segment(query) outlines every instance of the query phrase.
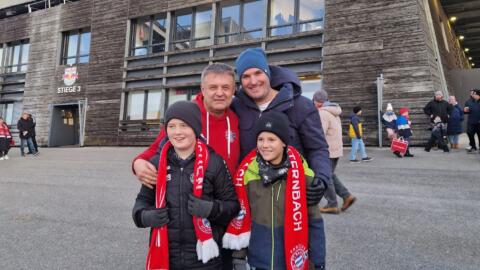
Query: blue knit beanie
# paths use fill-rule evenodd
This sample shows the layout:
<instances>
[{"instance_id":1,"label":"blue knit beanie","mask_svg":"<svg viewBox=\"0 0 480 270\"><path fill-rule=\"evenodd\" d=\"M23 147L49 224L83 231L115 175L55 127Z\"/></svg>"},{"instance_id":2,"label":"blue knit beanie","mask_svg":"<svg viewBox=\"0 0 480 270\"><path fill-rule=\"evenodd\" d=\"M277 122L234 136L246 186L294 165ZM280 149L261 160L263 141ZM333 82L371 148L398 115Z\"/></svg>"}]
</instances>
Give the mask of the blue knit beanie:
<instances>
[{"instance_id":1,"label":"blue knit beanie","mask_svg":"<svg viewBox=\"0 0 480 270\"><path fill-rule=\"evenodd\" d=\"M271 79L270 71L267 60L266 55L262 48L249 48L242 52L238 57L235 63L236 65L237 76L241 79L241 77L245 71L251 68L257 68L265 72L265 74Z\"/></svg>"}]
</instances>

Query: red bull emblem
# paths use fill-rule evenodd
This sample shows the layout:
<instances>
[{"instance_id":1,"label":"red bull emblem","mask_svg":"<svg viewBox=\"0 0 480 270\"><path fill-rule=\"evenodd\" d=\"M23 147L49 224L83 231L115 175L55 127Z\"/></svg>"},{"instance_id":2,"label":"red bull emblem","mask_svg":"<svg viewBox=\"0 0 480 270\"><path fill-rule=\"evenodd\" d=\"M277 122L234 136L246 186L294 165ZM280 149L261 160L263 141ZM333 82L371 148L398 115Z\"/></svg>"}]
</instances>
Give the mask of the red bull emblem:
<instances>
[{"instance_id":1,"label":"red bull emblem","mask_svg":"<svg viewBox=\"0 0 480 270\"><path fill-rule=\"evenodd\" d=\"M77 73L77 67L67 67L69 68L65 68L65 72L63 76L63 79L64 83L66 86L70 86L74 84L79 77Z\"/></svg>"}]
</instances>

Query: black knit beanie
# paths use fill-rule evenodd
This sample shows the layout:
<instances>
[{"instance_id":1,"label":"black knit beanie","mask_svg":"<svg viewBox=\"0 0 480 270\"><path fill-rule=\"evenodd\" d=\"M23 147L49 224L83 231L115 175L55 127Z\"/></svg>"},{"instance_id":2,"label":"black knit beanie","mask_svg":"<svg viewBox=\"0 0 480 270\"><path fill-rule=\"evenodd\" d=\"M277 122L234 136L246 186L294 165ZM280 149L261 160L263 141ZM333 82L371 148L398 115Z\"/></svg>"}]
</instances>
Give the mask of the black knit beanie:
<instances>
[{"instance_id":1,"label":"black knit beanie","mask_svg":"<svg viewBox=\"0 0 480 270\"><path fill-rule=\"evenodd\" d=\"M270 111L265 113L258 119L255 127L256 133L256 138L258 138L259 134L264 131L270 132L276 134L287 146L289 143L289 120L287 116L283 113L278 112L274 111Z\"/></svg>"},{"instance_id":2,"label":"black knit beanie","mask_svg":"<svg viewBox=\"0 0 480 270\"><path fill-rule=\"evenodd\" d=\"M168 107L165 116L165 125L168 125L168 122L173 119L178 119L184 122L192 128L197 138L199 137L202 131L201 114L199 107L195 103L188 101L178 101Z\"/></svg>"},{"instance_id":3,"label":"black knit beanie","mask_svg":"<svg viewBox=\"0 0 480 270\"><path fill-rule=\"evenodd\" d=\"M360 111L362 110L360 106L356 106L353 108L353 112L356 114Z\"/></svg>"}]
</instances>

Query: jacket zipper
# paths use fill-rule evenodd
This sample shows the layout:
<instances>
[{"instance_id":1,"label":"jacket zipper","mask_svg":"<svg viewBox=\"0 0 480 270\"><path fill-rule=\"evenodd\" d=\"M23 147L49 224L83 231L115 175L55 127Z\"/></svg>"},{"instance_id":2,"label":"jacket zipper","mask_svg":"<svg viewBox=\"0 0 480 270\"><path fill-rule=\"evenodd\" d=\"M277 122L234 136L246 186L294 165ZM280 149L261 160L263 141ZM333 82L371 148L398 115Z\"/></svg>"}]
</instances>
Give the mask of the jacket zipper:
<instances>
[{"instance_id":1,"label":"jacket zipper","mask_svg":"<svg viewBox=\"0 0 480 270\"><path fill-rule=\"evenodd\" d=\"M274 185L272 185L271 196L271 235L272 239L271 256L271 265L270 269L273 270L274 270L274 248L275 244L274 233L274 196L275 192L274 191Z\"/></svg>"},{"instance_id":2,"label":"jacket zipper","mask_svg":"<svg viewBox=\"0 0 480 270\"><path fill-rule=\"evenodd\" d=\"M181 261L182 269L185 264L184 258L183 241L183 237L182 239L183 233L183 209L182 201L183 197L182 195L183 169L185 168L181 167L180 168L180 178L179 176L180 181L179 185L180 205L180 247L181 255L180 253L181 259Z\"/></svg>"}]
</instances>

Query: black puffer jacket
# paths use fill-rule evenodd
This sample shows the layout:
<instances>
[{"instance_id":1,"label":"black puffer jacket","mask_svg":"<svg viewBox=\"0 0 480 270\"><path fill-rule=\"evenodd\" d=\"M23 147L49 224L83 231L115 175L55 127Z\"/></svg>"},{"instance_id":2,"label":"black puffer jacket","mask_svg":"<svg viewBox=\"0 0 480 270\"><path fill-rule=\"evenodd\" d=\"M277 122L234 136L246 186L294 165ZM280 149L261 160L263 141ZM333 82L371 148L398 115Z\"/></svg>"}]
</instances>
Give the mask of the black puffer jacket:
<instances>
[{"instance_id":1,"label":"black puffer jacket","mask_svg":"<svg viewBox=\"0 0 480 270\"><path fill-rule=\"evenodd\" d=\"M450 114L453 108L453 106L446 101L443 100L439 101L434 99L429 102L424 108L424 113L430 117L431 117L432 124L436 116L440 117L443 123L447 123L448 121L448 117Z\"/></svg>"},{"instance_id":2,"label":"black puffer jacket","mask_svg":"<svg viewBox=\"0 0 480 270\"><path fill-rule=\"evenodd\" d=\"M22 118L20 118L17 123L17 129L19 130L19 134L21 139L24 139L32 137L34 130L35 125L33 121L29 118L26 120ZM28 132L24 135L23 136L24 131L26 131Z\"/></svg>"},{"instance_id":3,"label":"black puffer jacket","mask_svg":"<svg viewBox=\"0 0 480 270\"><path fill-rule=\"evenodd\" d=\"M172 147L168 153L168 167L167 173L171 180L167 181L167 191L166 198L170 221L168 225L169 253L170 269L221 269L221 258L217 257L204 264L197 259L196 246L197 240L194 229L192 217L187 211L187 202L193 188L192 184L194 163L194 158L183 162L184 166L176 156ZM208 219L212 226L213 237L220 249L223 235L229 222L237 215L240 208L239 204L230 175L223 159L209 147L210 157L204 179L202 199L215 201L217 210ZM133 216L135 223L138 227L144 227L140 220L142 210L155 208L155 189L150 189L142 185L140 192L137 197L133 211ZM159 153L151 159L152 164L158 167Z\"/></svg>"}]
</instances>

